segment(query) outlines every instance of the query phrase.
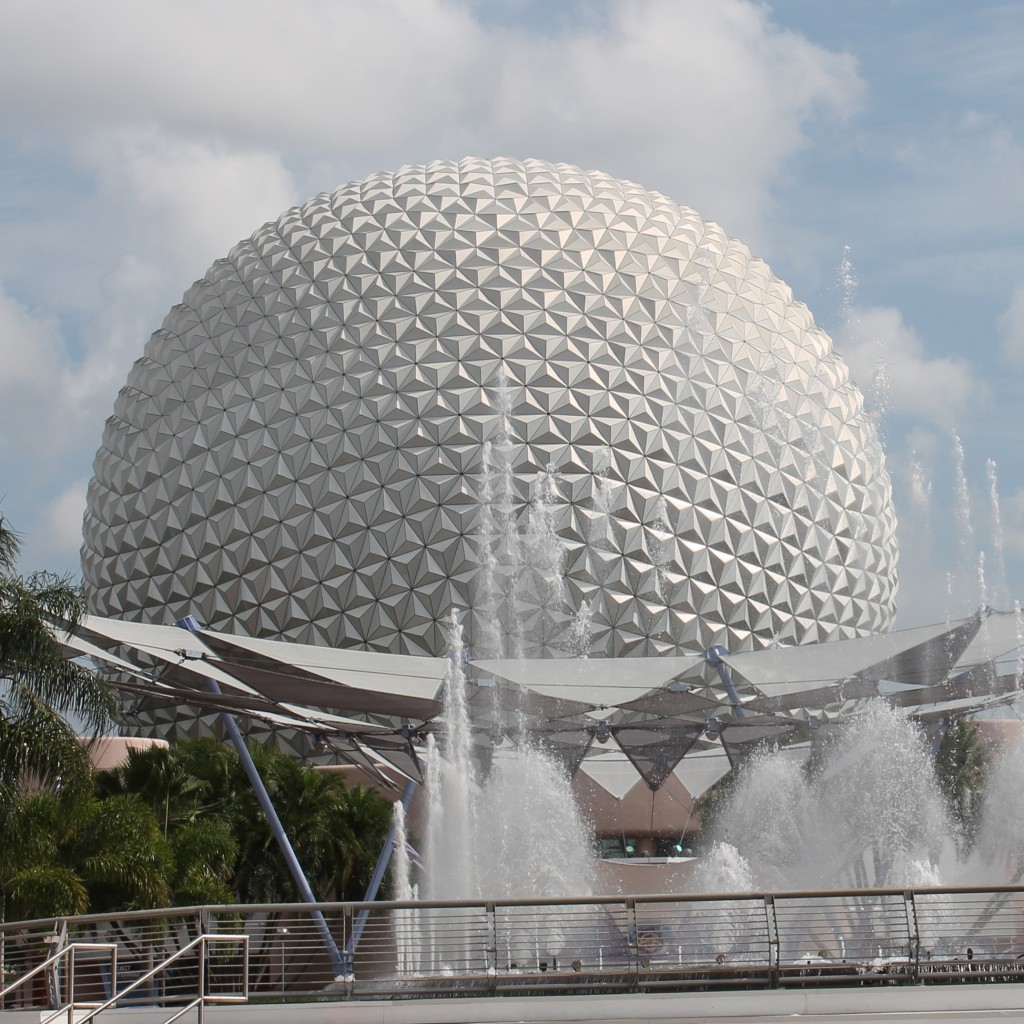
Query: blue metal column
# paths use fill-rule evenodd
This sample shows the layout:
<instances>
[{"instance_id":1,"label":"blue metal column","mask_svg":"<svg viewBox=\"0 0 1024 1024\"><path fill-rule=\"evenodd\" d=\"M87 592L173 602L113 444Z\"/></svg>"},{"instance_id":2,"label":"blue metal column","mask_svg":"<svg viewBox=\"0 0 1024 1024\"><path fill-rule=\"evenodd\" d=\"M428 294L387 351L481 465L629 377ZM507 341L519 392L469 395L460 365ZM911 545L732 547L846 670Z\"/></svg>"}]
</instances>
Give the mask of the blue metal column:
<instances>
[{"instance_id":1,"label":"blue metal column","mask_svg":"<svg viewBox=\"0 0 1024 1024\"><path fill-rule=\"evenodd\" d=\"M303 871L263 782L249 752L233 715L226 712L220 712L221 720L240 759L289 869L304 902L316 904L317 900ZM314 909L310 913L330 957L335 976L339 979L345 972L345 963L322 912ZM196 635L201 624L190 614L174 624ZM206 684L211 693L218 695L222 692L216 680L207 677Z\"/></svg>"},{"instance_id":2,"label":"blue metal column","mask_svg":"<svg viewBox=\"0 0 1024 1024\"><path fill-rule=\"evenodd\" d=\"M739 695L735 688L728 665L722 659L731 653L721 645L714 645L705 651L705 660L716 669L731 703L737 718L746 718L747 712L742 707Z\"/></svg>"}]
</instances>

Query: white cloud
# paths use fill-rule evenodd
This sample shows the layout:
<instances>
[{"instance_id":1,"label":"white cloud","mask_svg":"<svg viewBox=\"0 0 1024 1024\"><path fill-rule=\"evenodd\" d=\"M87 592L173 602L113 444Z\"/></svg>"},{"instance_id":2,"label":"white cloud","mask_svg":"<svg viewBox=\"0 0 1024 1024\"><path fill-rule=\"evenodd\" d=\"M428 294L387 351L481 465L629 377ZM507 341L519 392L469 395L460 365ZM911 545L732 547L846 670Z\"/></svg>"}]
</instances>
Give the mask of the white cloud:
<instances>
[{"instance_id":1,"label":"white cloud","mask_svg":"<svg viewBox=\"0 0 1024 1024\"><path fill-rule=\"evenodd\" d=\"M532 155L596 166L663 189L749 237L788 158L803 145L805 126L816 116L843 117L857 104L862 89L852 58L827 51L774 25L766 8L743 0L708 3L667 0L608 0L601 15L551 35L525 26L487 27L474 16L474 6L455 0L379 0L372 4L309 0L283 6L270 0L249 0L245 7L192 0L40 4L18 0L6 7L8 31L0 36L0 93L19 100L0 107L0 121L29 136L46 124L71 137L99 129L144 130L154 124L174 138L226 140L232 148L293 153L303 161L328 155L363 172L414 159L464 155Z\"/></svg>"},{"instance_id":2,"label":"white cloud","mask_svg":"<svg viewBox=\"0 0 1024 1024\"><path fill-rule=\"evenodd\" d=\"M933 358L927 355L924 345L913 328L905 323L901 312L896 308L853 309L849 323L839 335L836 347L849 366L854 379L868 395L876 390L875 382L882 365L887 386L880 411L914 418L943 427L953 427L971 401L981 397L983 388L968 363L943 357Z\"/></svg>"},{"instance_id":3,"label":"white cloud","mask_svg":"<svg viewBox=\"0 0 1024 1024\"><path fill-rule=\"evenodd\" d=\"M607 26L566 40L520 38L505 53L502 84L495 94L492 118L497 136L514 139L522 148L541 142L547 152L560 148L579 162L599 164L616 173L636 176L643 167L652 184L726 223L727 230L745 232L758 222L787 158L803 145L805 123L818 111L838 118L854 110L861 88L851 59L821 50L798 35L777 31L763 8L745 3L660 3L624 2L610 5Z\"/></svg>"},{"instance_id":4,"label":"white cloud","mask_svg":"<svg viewBox=\"0 0 1024 1024\"><path fill-rule=\"evenodd\" d=\"M83 477L70 485L46 507L44 515L44 528L49 548L55 553L77 555L82 541L82 525L85 508L88 479Z\"/></svg>"},{"instance_id":5,"label":"white cloud","mask_svg":"<svg viewBox=\"0 0 1024 1024\"><path fill-rule=\"evenodd\" d=\"M1024 368L1024 285L1018 285L1013 292L1008 310L997 321L1002 344L1002 355L1006 362L1012 366Z\"/></svg>"},{"instance_id":6,"label":"white cloud","mask_svg":"<svg viewBox=\"0 0 1024 1024\"><path fill-rule=\"evenodd\" d=\"M81 160L94 171L99 189L95 216L107 216L113 238L107 243L95 285L98 301L92 318L79 337L85 351L70 388L77 401L95 405L96 443L103 417L109 412L117 390L150 334L156 329L167 310L196 278L236 243L296 201L294 181L277 156L258 151L234 149L225 145L178 138L154 128L141 133L102 132L82 149Z\"/></svg>"},{"instance_id":7,"label":"white cloud","mask_svg":"<svg viewBox=\"0 0 1024 1024\"><path fill-rule=\"evenodd\" d=\"M140 131L98 131L81 148L79 160L94 172L100 186L109 198L128 210L133 221L132 237L159 254L160 263L176 274L184 270L196 277L213 260L224 255L230 246L297 201L294 182L278 155L259 150L233 147L220 142L203 141L177 136L152 126Z\"/></svg>"},{"instance_id":8,"label":"white cloud","mask_svg":"<svg viewBox=\"0 0 1024 1024\"><path fill-rule=\"evenodd\" d=\"M51 318L34 316L27 308L0 289L0 363L3 367L3 373L0 377L0 394L3 400L0 407L10 404L22 388L34 388L46 381L54 360L59 358L61 348L58 325Z\"/></svg>"},{"instance_id":9,"label":"white cloud","mask_svg":"<svg viewBox=\"0 0 1024 1024\"><path fill-rule=\"evenodd\" d=\"M0 287L0 387L0 458L16 453L39 449L59 410L52 403L55 377L59 381L62 366L67 363L67 355L57 323L52 318L37 316Z\"/></svg>"},{"instance_id":10,"label":"white cloud","mask_svg":"<svg viewBox=\"0 0 1024 1024\"><path fill-rule=\"evenodd\" d=\"M21 290L72 308L85 302L76 312L80 324L63 335L55 319L36 319L7 292L0 291L0 352L8 368L0 381L0 396L5 397L0 422L9 445L45 447L51 459L87 443L93 451L99 442L102 424L131 366L168 309L215 258L294 201L294 184L278 158L266 154L178 139L154 130L133 137L107 131L82 150L80 160L95 173L95 189L77 208L77 216L90 230L72 234L48 253L47 265L27 274Z\"/></svg>"},{"instance_id":11,"label":"white cloud","mask_svg":"<svg viewBox=\"0 0 1024 1024\"><path fill-rule=\"evenodd\" d=\"M140 134L104 131L77 149L79 165L92 171L94 187L85 197L39 211L46 225L68 218L75 230L43 232L54 244L40 253L26 247L20 267L10 262L5 269L16 280L0 288L0 468L4 509L25 535L24 565L72 565L79 546L85 489L83 480L54 498L59 481L87 472L119 388L168 308L206 267L239 239L295 201L293 181L278 158L270 154L175 138L154 129ZM22 296L64 311L64 317L34 313Z\"/></svg>"},{"instance_id":12,"label":"white cloud","mask_svg":"<svg viewBox=\"0 0 1024 1024\"><path fill-rule=\"evenodd\" d=\"M18 212L21 219L10 234L0 227L8 252L0 285L0 493L4 511L24 534L23 566L68 569L77 562L85 490L82 481L58 494L63 482L87 473L120 386L169 307L204 269L238 240L297 200L292 180L278 156L215 143L177 138L153 128L140 132L106 130L67 143L80 175L85 170L90 186L83 194L62 194ZM26 219L34 214L36 234L26 231Z\"/></svg>"},{"instance_id":13,"label":"white cloud","mask_svg":"<svg viewBox=\"0 0 1024 1024\"><path fill-rule=\"evenodd\" d=\"M69 127L84 117L91 123L160 123L172 130L193 134L213 132L238 140L276 138L284 145L313 142L319 149L330 136L379 145L397 130L405 136L437 120L439 100L450 115L474 102L480 90L468 95L460 87L470 66L482 72L487 66L485 35L464 4L441 0L379 0L373 4L311 0L282 5L271 0L249 0L245 5L188 0L100 0L87 9L72 0L54 0L44 11L32 0L14 0L5 6L6 44L0 43L0 84L21 87L21 102L8 108L8 119L48 118L62 121ZM485 86L490 79L481 73L477 80Z\"/></svg>"}]
</instances>

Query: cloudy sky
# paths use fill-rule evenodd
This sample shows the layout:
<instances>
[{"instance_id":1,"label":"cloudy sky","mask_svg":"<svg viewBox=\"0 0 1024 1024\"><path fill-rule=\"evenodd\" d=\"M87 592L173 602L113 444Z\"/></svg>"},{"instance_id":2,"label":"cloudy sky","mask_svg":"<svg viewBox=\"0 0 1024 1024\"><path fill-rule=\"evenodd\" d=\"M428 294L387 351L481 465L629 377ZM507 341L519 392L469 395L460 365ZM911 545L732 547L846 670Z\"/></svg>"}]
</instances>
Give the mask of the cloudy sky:
<instances>
[{"instance_id":1,"label":"cloudy sky","mask_svg":"<svg viewBox=\"0 0 1024 1024\"><path fill-rule=\"evenodd\" d=\"M307 197L376 171L440 157L508 155L574 163L638 181L717 221L768 261L834 338L882 419L901 527L901 626L1024 598L1024 459L1019 438L1024 389L1024 4L950 0L780 0L773 4L734 0L193 0L4 0L0 22L0 511L24 536L23 567L76 572L85 490L104 421L133 361L183 290L236 241Z\"/></svg>"}]
</instances>

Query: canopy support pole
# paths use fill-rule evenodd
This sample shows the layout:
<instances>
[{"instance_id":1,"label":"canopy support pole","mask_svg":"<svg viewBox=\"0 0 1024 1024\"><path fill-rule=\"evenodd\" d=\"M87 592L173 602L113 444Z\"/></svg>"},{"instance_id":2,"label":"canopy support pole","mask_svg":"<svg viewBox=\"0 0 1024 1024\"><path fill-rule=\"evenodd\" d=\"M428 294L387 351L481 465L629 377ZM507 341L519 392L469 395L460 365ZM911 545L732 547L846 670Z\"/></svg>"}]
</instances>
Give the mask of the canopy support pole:
<instances>
[{"instance_id":1,"label":"canopy support pole","mask_svg":"<svg viewBox=\"0 0 1024 1024\"><path fill-rule=\"evenodd\" d=\"M729 667L723 659L731 653L721 645L715 645L705 650L705 659L711 666L715 667L732 706L734 713L738 719L746 717L747 713L742 707L740 698L733 681Z\"/></svg>"},{"instance_id":2,"label":"canopy support pole","mask_svg":"<svg viewBox=\"0 0 1024 1024\"><path fill-rule=\"evenodd\" d=\"M304 902L317 904L316 898L305 875L261 777L253 761L233 715L222 711L220 718L233 746L238 754L261 807L297 887ZM341 980L345 974L345 963L323 914L318 908L309 911L329 956L336 979ZM201 625L191 614L174 624L197 636ZM206 677L207 687L212 694L221 695L221 690L216 680Z\"/></svg>"}]
</instances>

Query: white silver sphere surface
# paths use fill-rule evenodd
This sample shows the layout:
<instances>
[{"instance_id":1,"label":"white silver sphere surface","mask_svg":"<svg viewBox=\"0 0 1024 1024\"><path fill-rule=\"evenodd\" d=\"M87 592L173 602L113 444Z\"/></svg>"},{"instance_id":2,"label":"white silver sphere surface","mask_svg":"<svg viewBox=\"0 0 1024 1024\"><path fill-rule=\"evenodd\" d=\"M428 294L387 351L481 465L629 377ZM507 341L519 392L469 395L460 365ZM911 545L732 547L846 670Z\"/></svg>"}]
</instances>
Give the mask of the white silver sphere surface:
<instances>
[{"instance_id":1,"label":"white silver sphere surface","mask_svg":"<svg viewBox=\"0 0 1024 1024\"><path fill-rule=\"evenodd\" d=\"M767 266L715 225L658 194L602 174L537 161L467 160L408 167L358 181L290 210L217 261L170 312L130 374L103 435L88 496L82 561L89 604L99 614L165 622L190 612L216 629L407 653L441 653L448 610L477 604L468 640L489 653L574 650L613 656L847 637L889 628L894 611L896 549L889 477L862 399L827 337ZM526 499L539 472L541 498L531 507Z\"/></svg>"}]
</instances>

